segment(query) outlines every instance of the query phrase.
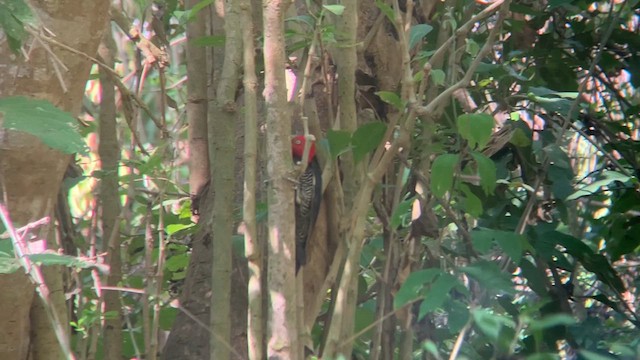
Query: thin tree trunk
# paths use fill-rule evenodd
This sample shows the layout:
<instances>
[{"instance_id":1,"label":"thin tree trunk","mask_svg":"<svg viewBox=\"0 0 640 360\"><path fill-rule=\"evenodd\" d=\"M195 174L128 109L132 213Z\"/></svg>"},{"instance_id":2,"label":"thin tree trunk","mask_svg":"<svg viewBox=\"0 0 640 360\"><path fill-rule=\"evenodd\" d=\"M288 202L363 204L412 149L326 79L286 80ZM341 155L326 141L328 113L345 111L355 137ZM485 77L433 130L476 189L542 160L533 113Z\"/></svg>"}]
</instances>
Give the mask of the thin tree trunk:
<instances>
[{"instance_id":1,"label":"thin tree trunk","mask_svg":"<svg viewBox=\"0 0 640 360\"><path fill-rule=\"evenodd\" d=\"M267 110L267 170L269 181L268 199L269 209L268 228L269 226L268 267L267 281L269 297L267 339L267 358L285 360L297 358L298 342L296 315L295 270L294 262L295 250L293 218L294 220L294 185L291 180L293 173L290 139L291 120L286 108L284 32L284 16L288 2L280 0L263 0L264 35L265 87L264 94Z\"/></svg>"},{"instance_id":2,"label":"thin tree trunk","mask_svg":"<svg viewBox=\"0 0 640 360\"><path fill-rule=\"evenodd\" d=\"M187 93L186 114L188 122L189 154L189 176L190 194L195 195L208 180L210 175L208 147L207 124L207 78L203 73L203 69L206 69L206 52L204 47L194 44L194 40L206 35L206 29L207 11L199 11L195 17L187 23L187 43L186 48L187 64L186 62L188 80L187 85ZM202 1L198 0L187 0L185 5L188 11Z\"/></svg>"},{"instance_id":3,"label":"thin tree trunk","mask_svg":"<svg viewBox=\"0 0 640 360\"><path fill-rule=\"evenodd\" d=\"M248 283L248 299L247 332L248 354L250 360L264 360L263 293L263 264L262 243L257 235L256 207L257 161L258 126L257 121L257 93L258 81L256 75L254 29L252 22L251 3L247 0L242 0L238 2L242 10L242 20L244 24L242 32L243 40L244 87L245 121L244 158L244 200L243 204L245 248L245 254L248 261L249 278Z\"/></svg>"},{"instance_id":4,"label":"thin tree trunk","mask_svg":"<svg viewBox=\"0 0 640 360\"><path fill-rule=\"evenodd\" d=\"M235 153L235 129L237 114L237 107L235 96L239 82L242 53L242 33L240 27L240 8L237 2L225 2L224 12L225 22L225 46L223 67L217 90L217 97L213 107L215 109L209 122L209 135L212 146L210 153L212 172L211 176L214 193L212 230L215 234L216 239L212 246L213 252L211 315L211 327L210 350L211 358L223 360L230 358L231 329L230 304L232 260L232 240L234 220Z\"/></svg>"},{"instance_id":5,"label":"thin tree trunk","mask_svg":"<svg viewBox=\"0 0 640 360\"><path fill-rule=\"evenodd\" d=\"M339 113L338 117L344 130L354 132L358 126L355 99L355 74L357 65L356 38L356 33L358 25L358 1L350 0L342 3L345 7L343 14L336 18L337 39L341 45L335 49L336 62L340 64L338 82L339 94L338 99ZM340 317L332 317L325 349L325 355L333 356L337 353L350 354L352 343L342 344L341 341L351 336L353 330L355 315L355 303L357 296L357 282L360 246L352 242L348 242L350 259L357 262L345 265L345 270L342 274L341 284L341 291L337 294L336 301L341 303L335 313L340 312ZM352 208L361 182L360 178L364 172L357 169L352 157L350 152L342 157L343 162L342 167L344 175L344 202L347 209ZM342 228L350 228L354 231L359 228L346 225ZM363 221L357 226L364 226Z\"/></svg>"},{"instance_id":6,"label":"thin tree trunk","mask_svg":"<svg viewBox=\"0 0 640 360\"><path fill-rule=\"evenodd\" d=\"M100 183L99 201L101 206L101 218L103 245L103 251L108 252L107 260L110 270L106 283L109 286L117 287L122 277L121 268L120 236L118 236L119 228L120 203L118 174L120 155L120 149L117 136L116 121L115 86L110 76L100 69L101 99L99 117L99 145L98 152L101 162L101 169L104 173ZM109 316L105 321L103 350L106 359L116 360L122 358L122 318L120 293L116 291L107 291L104 296L105 312L117 314L113 316ZM111 32L106 32L99 50L100 59L108 66L113 68L114 64L115 44L112 37Z\"/></svg>"}]
</instances>

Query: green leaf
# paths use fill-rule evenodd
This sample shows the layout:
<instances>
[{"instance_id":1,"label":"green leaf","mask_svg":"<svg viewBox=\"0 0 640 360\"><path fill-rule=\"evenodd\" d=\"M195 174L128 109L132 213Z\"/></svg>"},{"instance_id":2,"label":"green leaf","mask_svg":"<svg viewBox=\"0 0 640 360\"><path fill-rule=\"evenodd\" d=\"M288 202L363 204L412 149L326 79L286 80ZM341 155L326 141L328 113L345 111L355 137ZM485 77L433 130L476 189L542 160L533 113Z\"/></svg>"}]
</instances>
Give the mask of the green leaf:
<instances>
[{"instance_id":1,"label":"green leaf","mask_svg":"<svg viewBox=\"0 0 640 360\"><path fill-rule=\"evenodd\" d=\"M466 304L462 302L456 300L452 300L447 303L448 321L448 325L450 333L455 334L459 333L459 332L469 320L470 314L469 310Z\"/></svg>"},{"instance_id":2,"label":"green leaf","mask_svg":"<svg viewBox=\"0 0 640 360\"><path fill-rule=\"evenodd\" d=\"M476 148L480 149L484 148L489 141L493 132L494 120L490 115L482 113L476 114L466 114L460 115L457 119L457 124L458 130L461 136L468 141L471 148Z\"/></svg>"},{"instance_id":3,"label":"green leaf","mask_svg":"<svg viewBox=\"0 0 640 360\"><path fill-rule=\"evenodd\" d=\"M214 2L214 0L202 0L194 5L190 10L188 16L188 21L195 19L196 15L205 8Z\"/></svg>"},{"instance_id":4,"label":"green leaf","mask_svg":"<svg viewBox=\"0 0 640 360\"><path fill-rule=\"evenodd\" d=\"M601 354L586 350L578 350L579 354L586 360L613 360L618 358Z\"/></svg>"},{"instance_id":5,"label":"green leaf","mask_svg":"<svg viewBox=\"0 0 640 360\"><path fill-rule=\"evenodd\" d=\"M339 16L343 14L345 9L345 6L343 5L323 5L323 8L332 13L335 15Z\"/></svg>"},{"instance_id":6,"label":"green leaf","mask_svg":"<svg viewBox=\"0 0 640 360\"><path fill-rule=\"evenodd\" d=\"M11 240L12 239L0 239L0 257L8 257L13 258L14 256L13 244ZM4 233L5 230L4 226L2 222L0 222L0 234Z\"/></svg>"},{"instance_id":7,"label":"green leaf","mask_svg":"<svg viewBox=\"0 0 640 360\"><path fill-rule=\"evenodd\" d=\"M552 314L544 316L542 319L532 319L529 324L529 328L534 331L542 330L553 327L561 325L569 326L575 324L576 320L571 316L567 314Z\"/></svg>"},{"instance_id":8,"label":"green leaf","mask_svg":"<svg viewBox=\"0 0 640 360\"><path fill-rule=\"evenodd\" d=\"M353 134L351 142L353 146L353 153L355 163L362 161L364 159L365 155L377 148L383 139L387 128L385 124L381 122L370 122L359 127Z\"/></svg>"},{"instance_id":9,"label":"green leaf","mask_svg":"<svg viewBox=\"0 0 640 360\"><path fill-rule=\"evenodd\" d=\"M166 306L161 308L160 312L159 321L160 328L167 331L170 330L178 313L179 309L172 307L166 307Z\"/></svg>"},{"instance_id":10,"label":"green leaf","mask_svg":"<svg viewBox=\"0 0 640 360\"><path fill-rule=\"evenodd\" d=\"M184 224L178 223L174 223L176 224L170 224L166 226L166 231L168 235L172 235L178 232L183 230L192 228L193 227L197 225L194 223Z\"/></svg>"},{"instance_id":11,"label":"green leaf","mask_svg":"<svg viewBox=\"0 0 640 360\"><path fill-rule=\"evenodd\" d=\"M13 273L17 271L21 268L21 265L18 259L11 257L0 256L0 274L9 274Z\"/></svg>"},{"instance_id":12,"label":"green leaf","mask_svg":"<svg viewBox=\"0 0 640 360\"><path fill-rule=\"evenodd\" d=\"M461 183L458 186L461 191L464 195L462 203L465 211L472 216L479 217L483 212L483 208L481 200L474 194L466 184Z\"/></svg>"},{"instance_id":13,"label":"green leaf","mask_svg":"<svg viewBox=\"0 0 640 360\"><path fill-rule=\"evenodd\" d=\"M420 41L428 34L433 30L432 26L425 24L418 24L411 27L410 31L409 40L409 50L413 49L418 43Z\"/></svg>"},{"instance_id":14,"label":"green leaf","mask_svg":"<svg viewBox=\"0 0 640 360\"><path fill-rule=\"evenodd\" d=\"M431 81L436 85L440 85L439 86L444 84L446 75L445 74L443 70L439 69L435 69L430 72Z\"/></svg>"},{"instance_id":15,"label":"green leaf","mask_svg":"<svg viewBox=\"0 0 640 360\"><path fill-rule=\"evenodd\" d=\"M476 243L481 244L486 248L488 242L495 241L516 264L520 263L522 256L524 245L526 243L526 239L523 235L519 235L513 232L504 231L489 229L479 229L471 231L471 235L474 246L474 248Z\"/></svg>"},{"instance_id":16,"label":"green leaf","mask_svg":"<svg viewBox=\"0 0 640 360\"><path fill-rule=\"evenodd\" d=\"M351 139L351 135L348 131L342 130L329 130L327 133L327 138L329 146L329 150L332 157L336 158L347 151L350 147Z\"/></svg>"},{"instance_id":17,"label":"green leaf","mask_svg":"<svg viewBox=\"0 0 640 360\"><path fill-rule=\"evenodd\" d=\"M489 229L478 229L471 232L472 241L475 248L477 243L481 246L478 250L483 253L485 253L489 250L487 245L494 241L498 244L513 261L518 264L522 257L523 249L526 239L523 235L519 235L513 232L504 231Z\"/></svg>"},{"instance_id":18,"label":"green leaf","mask_svg":"<svg viewBox=\"0 0 640 360\"><path fill-rule=\"evenodd\" d=\"M305 24L311 28L315 27L315 22L314 18L308 15L300 15L298 16L297 16L285 19L285 22L297 22Z\"/></svg>"},{"instance_id":19,"label":"green leaf","mask_svg":"<svg viewBox=\"0 0 640 360\"><path fill-rule=\"evenodd\" d=\"M487 309L475 309L471 312L475 323L480 330L489 338L494 341L498 340L501 330L503 326L513 327L514 325L512 320L504 316L496 314Z\"/></svg>"},{"instance_id":20,"label":"green leaf","mask_svg":"<svg viewBox=\"0 0 640 360\"><path fill-rule=\"evenodd\" d=\"M564 247L568 253L578 260L583 265L585 269L595 274L599 280L611 287L622 293L626 291L625 286L615 269L612 267L607 258L600 254L596 254L589 246L576 237L556 231L551 231L543 234L542 237L549 240L550 242L558 244Z\"/></svg>"},{"instance_id":21,"label":"green leaf","mask_svg":"<svg viewBox=\"0 0 640 360\"><path fill-rule=\"evenodd\" d=\"M170 256L167 260L165 264L166 269L173 272L184 269L188 266L189 258L189 254L185 253L181 253L176 255Z\"/></svg>"},{"instance_id":22,"label":"green leaf","mask_svg":"<svg viewBox=\"0 0 640 360\"><path fill-rule=\"evenodd\" d=\"M470 152L475 161L478 167L478 171L480 178L480 183L486 195L494 194L493 193L496 187L497 175L496 176L497 170L495 163L488 157L481 153L477 152Z\"/></svg>"},{"instance_id":23,"label":"green leaf","mask_svg":"<svg viewBox=\"0 0 640 360\"><path fill-rule=\"evenodd\" d=\"M190 40L192 44L196 46L211 47L220 47L224 46L226 39L224 35L212 35L208 36L203 36Z\"/></svg>"},{"instance_id":24,"label":"green leaf","mask_svg":"<svg viewBox=\"0 0 640 360\"><path fill-rule=\"evenodd\" d=\"M421 297L422 295L421 289L427 284L431 283L436 276L443 272L439 269L433 268L431 269L425 269L413 272L409 275L396 294L394 300L394 308L398 309L411 302Z\"/></svg>"},{"instance_id":25,"label":"green leaf","mask_svg":"<svg viewBox=\"0 0 640 360\"><path fill-rule=\"evenodd\" d=\"M566 5L570 5L574 0L549 0L549 2L548 4L549 10Z\"/></svg>"},{"instance_id":26,"label":"green leaf","mask_svg":"<svg viewBox=\"0 0 640 360\"><path fill-rule=\"evenodd\" d=\"M8 97L0 99L0 111L4 116L0 123L6 129L24 132L28 133L37 137L45 144L52 148L68 154L77 153L86 154L88 150L83 138L79 135L77 122L72 115L57 108L47 101L18 96L16 97Z\"/></svg>"},{"instance_id":27,"label":"green leaf","mask_svg":"<svg viewBox=\"0 0 640 360\"><path fill-rule=\"evenodd\" d=\"M581 188L566 198L566 200L574 200L584 196L589 196L594 194L598 192L601 187L606 187L611 183L617 181L625 183L633 178L616 171L607 171L602 174L603 178L599 180L595 181L588 185Z\"/></svg>"},{"instance_id":28,"label":"green leaf","mask_svg":"<svg viewBox=\"0 0 640 360\"><path fill-rule=\"evenodd\" d=\"M442 273L431 286L429 290L426 293L419 310L418 320L420 320L429 313L441 307L445 301L449 297L449 293L452 288L457 285L458 281L454 276L446 273Z\"/></svg>"},{"instance_id":29,"label":"green leaf","mask_svg":"<svg viewBox=\"0 0 640 360\"><path fill-rule=\"evenodd\" d=\"M433 162L431 170L431 190L434 195L439 197L443 197L447 191L450 191L453 185L454 172L459 160L459 155L455 154L442 154L436 158Z\"/></svg>"},{"instance_id":30,"label":"green leaf","mask_svg":"<svg viewBox=\"0 0 640 360\"><path fill-rule=\"evenodd\" d=\"M395 16L394 11L391 6L387 4L384 0L375 0L375 4L380 10L388 19L392 24L395 23Z\"/></svg>"},{"instance_id":31,"label":"green leaf","mask_svg":"<svg viewBox=\"0 0 640 360\"><path fill-rule=\"evenodd\" d=\"M511 275L502 272L496 263L482 260L475 263L460 269L460 270L476 280L483 289L492 290L497 293L501 293L514 294L515 292L514 285L511 280Z\"/></svg>"},{"instance_id":32,"label":"green leaf","mask_svg":"<svg viewBox=\"0 0 640 360\"><path fill-rule=\"evenodd\" d=\"M471 39L467 38L466 41L466 52L472 56L476 57L480 50L480 48L479 44Z\"/></svg>"},{"instance_id":33,"label":"green leaf","mask_svg":"<svg viewBox=\"0 0 640 360\"><path fill-rule=\"evenodd\" d=\"M390 224L392 228L396 228L403 224L403 220L409 215L409 211L412 207L415 200L415 196L410 198L399 203L392 215Z\"/></svg>"},{"instance_id":34,"label":"green leaf","mask_svg":"<svg viewBox=\"0 0 640 360\"><path fill-rule=\"evenodd\" d=\"M9 46L13 52L18 53L28 33L24 29L25 25L30 24L36 24L30 7L24 0L3 0L0 4L0 29L7 35Z\"/></svg>"},{"instance_id":35,"label":"green leaf","mask_svg":"<svg viewBox=\"0 0 640 360\"><path fill-rule=\"evenodd\" d=\"M382 101L391 105L395 108L399 110L403 110L405 106L405 103L396 93L387 91L379 91L375 93Z\"/></svg>"}]
</instances>

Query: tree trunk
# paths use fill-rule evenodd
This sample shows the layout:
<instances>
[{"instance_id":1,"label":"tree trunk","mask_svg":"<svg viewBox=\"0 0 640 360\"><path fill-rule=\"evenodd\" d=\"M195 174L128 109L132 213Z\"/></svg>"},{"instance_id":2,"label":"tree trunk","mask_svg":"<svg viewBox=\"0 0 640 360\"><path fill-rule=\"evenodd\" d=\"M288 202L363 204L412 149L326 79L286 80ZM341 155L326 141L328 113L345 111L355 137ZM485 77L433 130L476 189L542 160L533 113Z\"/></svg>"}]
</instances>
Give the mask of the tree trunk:
<instances>
[{"instance_id":1,"label":"tree trunk","mask_svg":"<svg viewBox=\"0 0 640 360\"><path fill-rule=\"evenodd\" d=\"M292 221L294 217L294 185L291 179L293 173L290 136L291 126L291 118L286 106L285 65L284 16L288 2L275 0L263 0L264 34L265 87L264 94L267 110L267 170L269 182L268 199L269 208L268 223L269 229L267 271L267 283L269 298L267 321L267 355L269 359L298 359L298 340L296 316L295 273L294 259L295 253L294 225Z\"/></svg>"},{"instance_id":2,"label":"tree trunk","mask_svg":"<svg viewBox=\"0 0 640 360\"><path fill-rule=\"evenodd\" d=\"M55 203L62 178L71 157L42 144L35 136L10 130L0 129L0 188L2 192L2 202L7 206L12 220L16 226L22 226L46 216L52 217ZM0 97L19 95L29 96L48 100L60 108L73 114L79 114L82 99L91 64L86 58L52 46L53 53L67 69L54 69L52 55L36 42L29 54L29 61L10 52L5 40L0 47ZM0 292L0 353L2 359L27 359L29 349L33 360L63 358L49 320L42 315L40 300L34 301L33 285L21 271L8 275L0 275L0 287L12 290ZM66 44L83 53L93 56L105 30L108 17L108 2L90 0L86 1L46 2L34 2L38 16L46 28L55 34L57 41ZM68 323L64 301L64 294L60 269L45 268L45 277L52 293L52 300L64 325ZM55 240L51 236L50 226L42 226L38 231L39 238L47 240L47 247L55 248ZM57 77L56 71L60 71L61 79Z\"/></svg>"}]
</instances>

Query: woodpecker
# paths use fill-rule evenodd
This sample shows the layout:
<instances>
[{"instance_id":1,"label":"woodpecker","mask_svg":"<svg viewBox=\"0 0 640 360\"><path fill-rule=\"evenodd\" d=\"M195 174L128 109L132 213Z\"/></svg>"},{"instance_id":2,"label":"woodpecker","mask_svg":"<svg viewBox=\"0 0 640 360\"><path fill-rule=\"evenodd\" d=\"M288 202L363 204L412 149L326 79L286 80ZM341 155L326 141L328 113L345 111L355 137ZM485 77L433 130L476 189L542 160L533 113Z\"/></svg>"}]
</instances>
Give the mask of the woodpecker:
<instances>
[{"instance_id":1,"label":"woodpecker","mask_svg":"<svg viewBox=\"0 0 640 360\"><path fill-rule=\"evenodd\" d=\"M296 245L296 274L300 267L306 264L306 247L319 212L320 204L322 193L322 171L316 157L316 152L315 143L311 142L308 157L308 164L306 170L299 178L295 194L295 223ZM303 135L297 135L292 140L292 153L294 162L299 165L302 161L306 139Z\"/></svg>"}]
</instances>

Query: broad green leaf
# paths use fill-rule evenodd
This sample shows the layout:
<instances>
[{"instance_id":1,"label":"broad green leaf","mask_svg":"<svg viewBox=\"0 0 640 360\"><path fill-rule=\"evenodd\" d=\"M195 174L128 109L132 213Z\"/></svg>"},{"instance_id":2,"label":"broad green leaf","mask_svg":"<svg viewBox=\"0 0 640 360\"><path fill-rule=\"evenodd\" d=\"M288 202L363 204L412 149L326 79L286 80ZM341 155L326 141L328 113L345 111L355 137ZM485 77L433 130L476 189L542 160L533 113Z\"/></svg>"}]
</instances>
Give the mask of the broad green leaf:
<instances>
[{"instance_id":1,"label":"broad green leaf","mask_svg":"<svg viewBox=\"0 0 640 360\"><path fill-rule=\"evenodd\" d=\"M441 307L442 305L449 296L450 290L457 284L458 280L453 276L443 272L435 281L425 293L424 298L421 303L418 318L420 320L429 313Z\"/></svg>"},{"instance_id":2,"label":"broad green leaf","mask_svg":"<svg viewBox=\"0 0 640 360\"><path fill-rule=\"evenodd\" d=\"M557 7L560 7L565 5L569 5L575 1L573 0L549 0L548 5L549 9L553 9Z\"/></svg>"},{"instance_id":3,"label":"broad green leaf","mask_svg":"<svg viewBox=\"0 0 640 360\"><path fill-rule=\"evenodd\" d=\"M13 244L11 239L0 239L0 257L9 257L13 258L14 256ZM0 234L4 233L5 230L4 226L2 222L0 222Z\"/></svg>"},{"instance_id":4,"label":"broad green leaf","mask_svg":"<svg viewBox=\"0 0 640 360\"><path fill-rule=\"evenodd\" d=\"M439 197L443 197L447 191L450 191L453 185L454 172L459 160L459 155L455 154L442 154L436 158L433 162L431 170L431 190L434 195Z\"/></svg>"},{"instance_id":5,"label":"broad green leaf","mask_svg":"<svg viewBox=\"0 0 640 360\"><path fill-rule=\"evenodd\" d=\"M413 49L418 43L420 41L428 34L433 30L432 26L425 24L418 24L411 27L410 31L409 40L409 50Z\"/></svg>"},{"instance_id":6,"label":"broad green leaf","mask_svg":"<svg viewBox=\"0 0 640 360\"><path fill-rule=\"evenodd\" d=\"M397 309L416 299L420 298L422 294L421 290L426 284L431 283L436 276L442 273L442 270L433 268L431 269L425 269L413 272L409 275L396 294L394 300L394 308Z\"/></svg>"},{"instance_id":7,"label":"broad green leaf","mask_svg":"<svg viewBox=\"0 0 640 360\"><path fill-rule=\"evenodd\" d=\"M483 149L489 141L493 132L494 120L490 115L482 113L476 114L466 114L460 115L457 119L457 125L460 135L469 142L469 146L474 149Z\"/></svg>"},{"instance_id":8,"label":"broad green leaf","mask_svg":"<svg viewBox=\"0 0 640 360\"><path fill-rule=\"evenodd\" d=\"M336 4L332 5L323 5L323 8L332 13L339 16L343 14L345 9L345 6L343 5L339 5Z\"/></svg>"},{"instance_id":9,"label":"broad green leaf","mask_svg":"<svg viewBox=\"0 0 640 360\"><path fill-rule=\"evenodd\" d=\"M460 270L476 280L483 289L491 290L496 293L501 293L514 294L515 292L514 285L511 280L511 275L501 271L497 264L489 261L482 260L468 266L460 268Z\"/></svg>"},{"instance_id":10,"label":"broad green leaf","mask_svg":"<svg viewBox=\"0 0 640 360\"><path fill-rule=\"evenodd\" d=\"M552 353L539 353L531 355L530 355L526 357L526 360L561 360L561 358L559 355Z\"/></svg>"},{"instance_id":11,"label":"broad green leaf","mask_svg":"<svg viewBox=\"0 0 640 360\"><path fill-rule=\"evenodd\" d=\"M457 334L464 326L469 320L470 312L466 304L462 302L456 300L452 300L447 303L448 321L448 325L450 333Z\"/></svg>"},{"instance_id":12,"label":"broad green leaf","mask_svg":"<svg viewBox=\"0 0 640 360\"><path fill-rule=\"evenodd\" d=\"M446 75L445 74L443 70L439 69L435 69L430 72L430 74L431 80L434 84L439 86L444 84Z\"/></svg>"},{"instance_id":13,"label":"broad green leaf","mask_svg":"<svg viewBox=\"0 0 640 360\"><path fill-rule=\"evenodd\" d=\"M487 309L475 309L471 311L475 323L480 330L489 338L494 341L498 340L500 333L501 328L504 326L513 327L514 325L512 320L504 316L496 314L491 311Z\"/></svg>"},{"instance_id":14,"label":"broad green leaf","mask_svg":"<svg viewBox=\"0 0 640 360\"><path fill-rule=\"evenodd\" d=\"M358 307L355 314L354 329L358 333L368 327L376 320L376 316L375 311L369 308L365 307ZM369 329L365 334L372 332L370 327Z\"/></svg>"},{"instance_id":15,"label":"broad green leaf","mask_svg":"<svg viewBox=\"0 0 640 360\"><path fill-rule=\"evenodd\" d=\"M21 268L21 265L18 259L11 257L0 256L0 274L9 274L13 273L17 271Z\"/></svg>"},{"instance_id":16,"label":"broad green leaf","mask_svg":"<svg viewBox=\"0 0 640 360\"><path fill-rule=\"evenodd\" d=\"M472 56L474 56L474 57L479 53L480 49L480 45L476 42L469 38L467 38L466 40L465 38L466 44L466 52Z\"/></svg>"},{"instance_id":17,"label":"broad green leaf","mask_svg":"<svg viewBox=\"0 0 640 360\"><path fill-rule=\"evenodd\" d=\"M186 253L182 253L168 257L165 263L165 265L166 269L173 272L186 268L188 265L189 259L189 255Z\"/></svg>"},{"instance_id":18,"label":"broad green leaf","mask_svg":"<svg viewBox=\"0 0 640 360\"><path fill-rule=\"evenodd\" d=\"M586 350L578 350L579 354L586 360L614 360L619 358L611 356L601 354Z\"/></svg>"},{"instance_id":19,"label":"broad green leaf","mask_svg":"<svg viewBox=\"0 0 640 360\"><path fill-rule=\"evenodd\" d=\"M386 130L386 125L381 122L370 122L359 127L354 133L352 137L352 140L354 160L356 163L361 161L364 159L365 155L374 150L379 146L384 137Z\"/></svg>"},{"instance_id":20,"label":"broad green leaf","mask_svg":"<svg viewBox=\"0 0 640 360\"><path fill-rule=\"evenodd\" d=\"M190 10L188 16L188 21L195 19L196 15L205 8L214 2L214 0L202 0L195 4Z\"/></svg>"},{"instance_id":21,"label":"broad green leaf","mask_svg":"<svg viewBox=\"0 0 640 360\"><path fill-rule=\"evenodd\" d=\"M496 186L497 177L496 175L497 171L495 163L488 157L481 153L477 152L470 152L475 161L478 167L478 171L480 178L480 183L484 191L487 195L493 194Z\"/></svg>"},{"instance_id":22,"label":"broad green leaf","mask_svg":"<svg viewBox=\"0 0 640 360\"><path fill-rule=\"evenodd\" d=\"M457 185L461 191L464 195L462 202L465 211L472 216L477 217L481 216L483 212L483 208L481 200L472 192L467 184L461 183Z\"/></svg>"},{"instance_id":23,"label":"broad green leaf","mask_svg":"<svg viewBox=\"0 0 640 360\"><path fill-rule=\"evenodd\" d=\"M84 140L79 134L77 121L72 115L57 108L47 101L18 96L16 97L8 97L0 99L0 113L2 113L0 124L6 129L24 132L28 133L37 137L45 144L52 148L68 154L77 153L87 154L87 147Z\"/></svg>"},{"instance_id":24,"label":"broad green leaf","mask_svg":"<svg viewBox=\"0 0 640 360\"><path fill-rule=\"evenodd\" d=\"M482 254L488 253L491 248L493 244L494 237L490 230L484 229L477 229L470 232L472 243L475 250Z\"/></svg>"},{"instance_id":25,"label":"broad green leaf","mask_svg":"<svg viewBox=\"0 0 640 360\"><path fill-rule=\"evenodd\" d=\"M391 217L391 222L390 224L392 228L396 228L403 224L403 220L409 215L410 215L409 211L412 207L415 200L415 196L410 198L399 203L393 213Z\"/></svg>"},{"instance_id":26,"label":"broad green leaf","mask_svg":"<svg viewBox=\"0 0 640 360\"><path fill-rule=\"evenodd\" d=\"M173 307L163 306L160 311L159 322L160 328L167 331L170 330L178 313L178 309Z\"/></svg>"},{"instance_id":27,"label":"broad green leaf","mask_svg":"<svg viewBox=\"0 0 640 360\"><path fill-rule=\"evenodd\" d=\"M548 156L551 160L551 164L552 164L561 168L570 169L572 168L571 161L566 152L559 146L554 144L549 146L546 146L543 150Z\"/></svg>"},{"instance_id":28,"label":"broad green leaf","mask_svg":"<svg viewBox=\"0 0 640 360\"><path fill-rule=\"evenodd\" d=\"M542 319L532 319L529 324L529 328L534 331L541 330L561 325L565 325L567 326L575 324L576 320L571 316L567 314L552 314L544 316Z\"/></svg>"},{"instance_id":29,"label":"broad green leaf","mask_svg":"<svg viewBox=\"0 0 640 360\"><path fill-rule=\"evenodd\" d=\"M531 100L537 103L547 111L550 112L556 112L562 114L568 114L572 103L572 101L568 99L557 97L552 98L546 97L537 96L529 92L528 96Z\"/></svg>"},{"instance_id":30,"label":"broad green leaf","mask_svg":"<svg viewBox=\"0 0 640 360\"><path fill-rule=\"evenodd\" d=\"M393 8L389 5L383 0L375 0L375 4L380 10L388 19L392 24L395 23L395 16Z\"/></svg>"},{"instance_id":31,"label":"broad green leaf","mask_svg":"<svg viewBox=\"0 0 640 360\"><path fill-rule=\"evenodd\" d=\"M351 141L351 134L344 130L329 130L327 133L327 138L329 146L329 150L332 157L335 158L349 150Z\"/></svg>"},{"instance_id":32,"label":"broad green leaf","mask_svg":"<svg viewBox=\"0 0 640 360\"><path fill-rule=\"evenodd\" d=\"M519 235L513 232L504 231L489 229L479 229L471 231L471 235L474 247L478 244L482 247L477 249L485 254L488 250L487 245L494 241L502 248L505 252L516 264L520 263L522 257L523 245L526 241L523 235Z\"/></svg>"},{"instance_id":33,"label":"broad green leaf","mask_svg":"<svg viewBox=\"0 0 640 360\"><path fill-rule=\"evenodd\" d=\"M605 256L596 253L586 244L576 237L557 231L552 231L542 234L543 237L548 239L553 243L563 246L569 254L575 258L583 265L585 269L595 274L599 280L611 287L622 293L626 291L625 286L615 269L611 265Z\"/></svg>"},{"instance_id":34,"label":"broad green leaf","mask_svg":"<svg viewBox=\"0 0 640 360\"><path fill-rule=\"evenodd\" d=\"M224 46L225 42L225 36L221 35L212 35L210 36L203 36L190 40L192 44L196 46L213 47L220 47Z\"/></svg>"},{"instance_id":35,"label":"broad green leaf","mask_svg":"<svg viewBox=\"0 0 640 360\"><path fill-rule=\"evenodd\" d=\"M172 235L180 231L194 227L197 224L192 223L186 224L176 223L174 224L170 224L166 226L166 231L168 235Z\"/></svg>"},{"instance_id":36,"label":"broad green leaf","mask_svg":"<svg viewBox=\"0 0 640 360\"><path fill-rule=\"evenodd\" d=\"M594 194L598 192L601 187L606 187L611 183L617 181L625 183L633 178L616 171L606 171L602 174L604 178L593 182L590 184L581 188L566 198L566 200L574 200L584 196L589 196Z\"/></svg>"},{"instance_id":37,"label":"broad green leaf","mask_svg":"<svg viewBox=\"0 0 640 360\"><path fill-rule=\"evenodd\" d=\"M27 33L24 28L28 24L36 24L30 6L23 0L3 0L0 4L0 28L7 36L8 44L13 52L18 53L23 43L27 36Z\"/></svg>"},{"instance_id":38,"label":"broad green leaf","mask_svg":"<svg viewBox=\"0 0 640 360\"><path fill-rule=\"evenodd\" d=\"M402 100L396 93L387 91L379 91L375 93L380 99L396 108L396 109L400 110L404 109L405 105L405 104Z\"/></svg>"},{"instance_id":39,"label":"broad green leaf","mask_svg":"<svg viewBox=\"0 0 640 360\"><path fill-rule=\"evenodd\" d=\"M300 16L296 16L285 19L285 22L297 22L305 24L311 28L315 27L315 21L312 16L306 15L298 15Z\"/></svg>"}]
</instances>

